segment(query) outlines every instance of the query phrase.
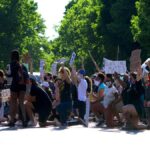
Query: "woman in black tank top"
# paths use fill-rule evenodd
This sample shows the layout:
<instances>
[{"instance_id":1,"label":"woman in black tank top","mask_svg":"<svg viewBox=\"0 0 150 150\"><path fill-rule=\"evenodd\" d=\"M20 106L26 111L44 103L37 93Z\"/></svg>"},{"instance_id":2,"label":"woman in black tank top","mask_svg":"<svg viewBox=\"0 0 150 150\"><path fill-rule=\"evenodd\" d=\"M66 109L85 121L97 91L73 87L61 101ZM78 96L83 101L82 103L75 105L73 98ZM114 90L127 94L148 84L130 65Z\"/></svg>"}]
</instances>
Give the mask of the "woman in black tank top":
<instances>
[{"instance_id":1,"label":"woman in black tank top","mask_svg":"<svg viewBox=\"0 0 150 150\"><path fill-rule=\"evenodd\" d=\"M56 108L58 112L60 117L60 121L61 125L65 126L67 125L67 121L68 117L71 112L72 108L71 92L71 86L70 73L69 69L63 66L59 69L59 73L61 80L62 78L62 82L61 82L59 87L60 95L60 104L56 107L58 108Z\"/></svg>"}]
</instances>

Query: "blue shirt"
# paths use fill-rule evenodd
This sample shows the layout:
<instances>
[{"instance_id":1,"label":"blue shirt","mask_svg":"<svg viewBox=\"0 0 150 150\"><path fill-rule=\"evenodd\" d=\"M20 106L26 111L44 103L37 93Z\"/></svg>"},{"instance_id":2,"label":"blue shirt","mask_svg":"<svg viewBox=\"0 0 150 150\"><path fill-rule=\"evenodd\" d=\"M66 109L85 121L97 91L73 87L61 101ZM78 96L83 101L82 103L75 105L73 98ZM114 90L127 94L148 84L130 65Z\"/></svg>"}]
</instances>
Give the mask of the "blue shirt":
<instances>
[{"instance_id":1,"label":"blue shirt","mask_svg":"<svg viewBox=\"0 0 150 150\"><path fill-rule=\"evenodd\" d=\"M104 83L100 83L99 88L98 86L98 91L103 90L107 87L106 86Z\"/></svg>"}]
</instances>

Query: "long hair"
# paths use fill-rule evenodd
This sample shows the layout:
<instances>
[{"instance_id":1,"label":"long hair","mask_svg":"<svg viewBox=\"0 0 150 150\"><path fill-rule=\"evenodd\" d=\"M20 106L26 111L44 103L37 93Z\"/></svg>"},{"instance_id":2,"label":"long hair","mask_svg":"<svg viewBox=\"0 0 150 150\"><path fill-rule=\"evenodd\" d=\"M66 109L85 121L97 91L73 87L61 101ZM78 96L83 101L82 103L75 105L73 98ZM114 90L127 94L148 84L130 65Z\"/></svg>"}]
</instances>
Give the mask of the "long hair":
<instances>
[{"instance_id":1,"label":"long hair","mask_svg":"<svg viewBox=\"0 0 150 150\"><path fill-rule=\"evenodd\" d=\"M87 91L88 93L92 92L93 88L92 90L92 80L89 78L91 77L85 76L85 80L87 81L88 86Z\"/></svg>"},{"instance_id":2,"label":"long hair","mask_svg":"<svg viewBox=\"0 0 150 150\"><path fill-rule=\"evenodd\" d=\"M3 78L4 78L5 74L4 76L4 71L2 70L0 70L0 77Z\"/></svg>"}]
</instances>

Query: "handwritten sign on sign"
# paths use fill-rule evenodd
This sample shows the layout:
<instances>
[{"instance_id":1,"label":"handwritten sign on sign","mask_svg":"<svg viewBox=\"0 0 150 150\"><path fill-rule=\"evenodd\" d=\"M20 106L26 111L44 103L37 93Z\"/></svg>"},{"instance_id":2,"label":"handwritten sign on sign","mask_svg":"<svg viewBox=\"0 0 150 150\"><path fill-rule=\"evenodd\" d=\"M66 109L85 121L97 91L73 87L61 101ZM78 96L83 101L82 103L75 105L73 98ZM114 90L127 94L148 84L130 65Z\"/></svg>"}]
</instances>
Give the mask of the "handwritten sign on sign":
<instances>
[{"instance_id":1,"label":"handwritten sign on sign","mask_svg":"<svg viewBox=\"0 0 150 150\"><path fill-rule=\"evenodd\" d=\"M127 70L126 63L126 61L115 61L109 60L105 58L103 59L104 67L105 68L103 68L106 74L114 74L112 73L116 72L120 74L125 74Z\"/></svg>"},{"instance_id":2,"label":"handwritten sign on sign","mask_svg":"<svg viewBox=\"0 0 150 150\"><path fill-rule=\"evenodd\" d=\"M139 49L132 51L130 59L130 72L136 72L138 69L140 65L141 67L141 57L140 59L141 50Z\"/></svg>"}]
</instances>

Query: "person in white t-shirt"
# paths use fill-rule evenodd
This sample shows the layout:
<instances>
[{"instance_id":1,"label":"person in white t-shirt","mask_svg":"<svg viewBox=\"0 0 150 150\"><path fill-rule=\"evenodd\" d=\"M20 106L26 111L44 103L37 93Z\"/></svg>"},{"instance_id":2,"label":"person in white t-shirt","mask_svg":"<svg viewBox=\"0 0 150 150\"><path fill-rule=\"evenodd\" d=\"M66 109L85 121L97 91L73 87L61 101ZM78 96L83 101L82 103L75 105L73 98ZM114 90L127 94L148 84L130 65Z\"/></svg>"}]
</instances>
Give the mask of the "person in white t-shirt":
<instances>
[{"instance_id":1,"label":"person in white t-shirt","mask_svg":"<svg viewBox=\"0 0 150 150\"><path fill-rule=\"evenodd\" d=\"M106 83L105 81L106 87L104 93L104 98L102 102L102 104L105 110L104 114L105 116L107 126L112 127L114 126L113 118L114 116L114 112L113 112L114 107L118 101L118 91L114 85L113 86L113 82L112 75L111 74L107 74L106 77Z\"/></svg>"},{"instance_id":2,"label":"person in white t-shirt","mask_svg":"<svg viewBox=\"0 0 150 150\"><path fill-rule=\"evenodd\" d=\"M85 71L83 70L79 70L78 73L78 83L77 87L78 93L78 103L79 117L80 119L84 120L85 111L86 107L87 93L87 85L88 87L87 82L84 77L85 73Z\"/></svg>"},{"instance_id":3,"label":"person in white t-shirt","mask_svg":"<svg viewBox=\"0 0 150 150\"><path fill-rule=\"evenodd\" d=\"M107 84L105 85L107 85L105 89L104 95L104 99L103 99L102 103L105 108L109 108L108 107L115 99L115 94L119 92L117 90L112 84L111 86L112 82L110 81L105 83Z\"/></svg>"},{"instance_id":4,"label":"person in white t-shirt","mask_svg":"<svg viewBox=\"0 0 150 150\"><path fill-rule=\"evenodd\" d=\"M114 109L115 104L118 102L118 92L117 90L113 85L112 75L108 74L107 76L106 74L106 78L105 82L106 86L105 85L103 100L100 102L99 107L99 112L103 113L105 118L106 124L108 127L113 127L115 125L113 121L114 113L113 111Z\"/></svg>"}]
</instances>

